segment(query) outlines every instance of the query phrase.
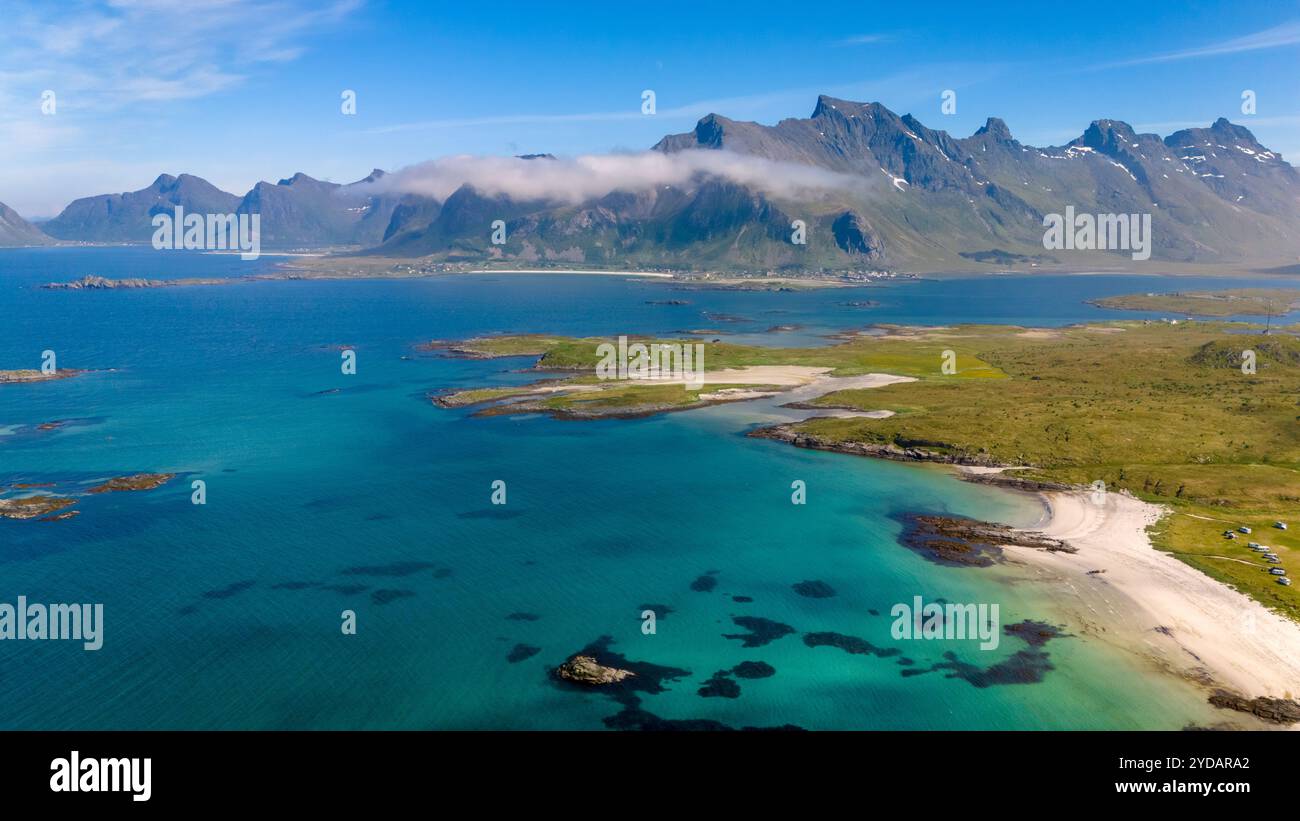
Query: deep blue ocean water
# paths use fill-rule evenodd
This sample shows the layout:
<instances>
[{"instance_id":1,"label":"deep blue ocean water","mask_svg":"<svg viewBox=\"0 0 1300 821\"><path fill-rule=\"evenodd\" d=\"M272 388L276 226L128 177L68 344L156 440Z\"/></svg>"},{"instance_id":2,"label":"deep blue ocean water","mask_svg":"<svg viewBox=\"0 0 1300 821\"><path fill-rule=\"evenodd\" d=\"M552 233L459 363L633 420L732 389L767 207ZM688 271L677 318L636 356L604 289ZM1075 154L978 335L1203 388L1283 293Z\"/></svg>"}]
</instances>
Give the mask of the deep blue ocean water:
<instances>
[{"instance_id":1,"label":"deep blue ocean water","mask_svg":"<svg viewBox=\"0 0 1300 821\"><path fill-rule=\"evenodd\" d=\"M825 334L878 322L1059 324L1123 316L1085 305L1083 299L1128 292L1242 286L1244 282L1111 276L963 279L792 293L674 291L662 283L611 277L478 275L402 281L274 281L206 287L92 292L40 290L39 283L85 276L218 277L269 271L279 260L110 248L0 251L0 368L39 368L42 350L55 350L60 367L95 369L81 378L0 388L0 486L51 482L68 491L132 472L175 472L182 476L157 491L84 496L76 519L58 522L0 520L0 601L103 602L105 647L92 653L71 642L0 641L0 728L596 728L621 708L610 696L556 685L548 670L603 635L626 658L691 671L657 694L642 694L641 708L664 719L708 719L734 726L796 725L811 728L1170 728L1208 719L1199 692L1140 670L1128 657L1076 635L1047 644L1049 666L1038 683L980 685L942 670L908 677L897 659L804 644L804 633L829 631L900 649L918 670L943 661L945 652L984 669L1026 647L1010 636L988 653L969 641L894 642L889 636L890 607L913 599L1000 603L1004 624L1030 618L1058 624L1049 598L1010 570L936 567L897 544L898 512L945 511L1029 525L1041 513L1031 499L961 482L939 470L802 450L743 436L771 406L742 404L636 420L575 422L536 417L477 418L431 405L426 395L449 388L530 381L529 358L477 362L418 353L417 342L502 332L616 335L719 327L717 314L743 319L720 327L762 344L820 344ZM700 697L704 680L743 661L765 661L777 670L769 679L740 679L739 698ZM760 647L743 647L734 618L748 615L788 625L796 631ZM790 585L824 580L837 596L803 598ZM641 634L644 604L661 605L656 635ZM340 346L357 350L358 374L340 373ZM190 481L207 483L207 505L190 504ZM807 482L808 504L789 503L794 479ZM491 484L506 481L508 504L490 505ZM339 630L345 608L357 615L357 635ZM537 649L528 659L507 660L518 643ZM701 575L717 581L711 592L691 589ZM69 424L41 433L34 426L56 419ZM775 324L801 326L792 333L764 333Z\"/></svg>"}]
</instances>

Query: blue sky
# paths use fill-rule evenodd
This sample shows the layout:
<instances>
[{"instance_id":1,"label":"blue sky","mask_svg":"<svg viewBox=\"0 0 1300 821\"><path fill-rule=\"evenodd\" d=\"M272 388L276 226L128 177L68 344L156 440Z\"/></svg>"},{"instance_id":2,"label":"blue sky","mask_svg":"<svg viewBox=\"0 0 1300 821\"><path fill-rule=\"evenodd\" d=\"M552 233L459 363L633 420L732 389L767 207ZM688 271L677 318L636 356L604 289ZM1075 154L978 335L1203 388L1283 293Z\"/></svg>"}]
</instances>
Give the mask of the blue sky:
<instances>
[{"instance_id":1,"label":"blue sky","mask_svg":"<svg viewBox=\"0 0 1300 821\"><path fill-rule=\"evenodd\" d=\"M877 102L964 137L993 115L1004 118L1017 138L1033 144L1060 144L1078 136L1092 119L1112 117L1161 134L1226 116L1296 163L1300 155L1300 2L1149 2L1120 7L1033 3L653 3L446 3L396 0L111 0L55 2L0 0L0 199L28 217L51 217L74 197L142 188L160 173L195 173L234 193L300 172L341 182L447 155L548 152L565 155L646 149L665 134L689 130L707 112L768 123L810 114L818 93ZM357 92L356 116L340 113L343 90ZM943 90L957 91L957 113L940 113ZM641 115L641 93L655 90L657 114ZM1241 93L1256 92L1257 114L1242 114ZM54 90L57 111L43 115L41 96Z\"/></svg>"}]
</instances>

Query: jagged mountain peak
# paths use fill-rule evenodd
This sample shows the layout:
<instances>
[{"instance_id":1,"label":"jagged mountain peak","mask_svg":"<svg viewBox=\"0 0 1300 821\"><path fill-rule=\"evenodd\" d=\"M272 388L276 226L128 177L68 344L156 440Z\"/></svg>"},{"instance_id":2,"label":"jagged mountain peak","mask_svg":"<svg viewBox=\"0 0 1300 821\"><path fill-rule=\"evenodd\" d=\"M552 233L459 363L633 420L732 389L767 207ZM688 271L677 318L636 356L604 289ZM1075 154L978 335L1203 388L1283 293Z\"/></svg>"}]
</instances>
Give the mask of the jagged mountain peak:
<instances>
[{"instance_id":1,"label":"jagged mountain peak","mask_svg":"<svg viewBox=\"0 0 1300 821\"><path fill-rule=\"evenodd\" d=\"M1013 142L1014 140L1010 130L1005 121L997 117L988 117L985 124L974 132L974 136L987 136L1000 142Z\"/></svg>"},{"instance_id":2,"label":"jagged mountain peak","mask_svg":"<svg viewBox=\"0 0 1300 821\"><path fill-rule=\"evenodd\" d=\"M862 115L876 117L898 118L896 114L879 102L858 102L835 98L824 94L819 96L811 118L816 119L824 117L844 117Z\"/></svg>"},{"instance_id":3,"label":"jagged mountain peak","mask_svg":"<svg viewBox=\"0 0 1300 821\"><path fill-rule=\"evenodd\" d=\"M1068 143L1066 147L1086 147L1101 153L1111 155L1127 153L1138 147L1144 139L1160 141L1158 135L1140 135L1126 122L1110 119L1100 119L1092 122L1081 136Z\"/></svg>"},{"instance_id":4,"label":"jagged mountain peak","mask_svg":"<svg viewBox=\"0 0 1300 821\"><path fill-rule=\"evenodd\" d=\"M728 125L733 124L732 120L714 113L710 113L698 121L695 130L696 139L700 147L721 148L725 131Z\"/></svg>"},{"instance_id":5,"label":"jagged mountain peak","mask_svg":"<svg viewBox=\"0 0 1300 821\"><path fill-rule=\"evenodd\" d=\"M296 172L292 177L279 180L276 184L279 186L283 186L287 187L305 183L310 184L321 182L303 172Z\"/></svg>"},{"instance_id":6,"label":"jagged mountain peak","mask_svg":"<svg viewBox=\"0 0 1300 821\"><path fill-rule=\"evenodd\" d=\"M760 181L740 183L727 172L701 173L677 185L615 191L583 203L556 204L543 198L521 202L463 185L442 202L387 186L364 186L386 176L380 168L353 185L343 186L298 173L275 184L261 181L239 204L239 212L259 213L266 246L361 245L378 254L432 255L457 262L485 258L609 263L634 261L701 266L772 268L871 264L937 266L939 271L1011 259L1040 260L1043 215L1070 205L1100 212L1151 213L1157 226L1154 251L1163 260L1192 262L1291 259L1300 252L1300 239L1291 228L1300 216L1300 174L1277 154L1259 145L1248 129L1224 119L1162 139L1116 119L1098 119L1066 147L1037 148L1016 142L1004 120L991 116L971 137L955 138L876 102L854 102L822 94L810 118L786 118L770 126L709 113L688 132L665 136L654 148L664 153L714 148L779 164ZM229 210L228 196L195 177L163 175L146 191L80 200L44 228L58 238L144 241L151 212L172 203L214 212ZM810 198L786 181L785 167L798 179L794 165L828 170L836 181ZM795 219L806 221L811 236L834 240L795 247L789 242L789 227ZM488 246L488 227L496 218L508 221L512 243L501 249ZM1043 257L1043 264L1086 264Z\"/></svg>"},{"instance_id":7,"label":"jagged mountain peak","mask_svg":"<svg viewBox=\"0 0 1300 821\"><path fill-rule=\"evenodd\" d=\"M174 176L165 173L158 176L148 190L152 189L161 194L171 194L196 189L210 192L219 190L204 178L188 173L183 173Z\"/></svg>"},{"instance_id":8,"label":"jagged mountain peak","mask_svg":"<svg viewBox=\"0 0 1300 821\"><path fill-rule=\"evenodd\" d=\"M1221 117L1207 128L1193 128L1177 131L1165 139L1165 144L1174 147L1187 147L1201 145L1217 146L1222 145L1237 145L1252 149L1258 152L1266 151L1249 129L1231 122L1225 118Z\"/></svg>"}]
</instances>

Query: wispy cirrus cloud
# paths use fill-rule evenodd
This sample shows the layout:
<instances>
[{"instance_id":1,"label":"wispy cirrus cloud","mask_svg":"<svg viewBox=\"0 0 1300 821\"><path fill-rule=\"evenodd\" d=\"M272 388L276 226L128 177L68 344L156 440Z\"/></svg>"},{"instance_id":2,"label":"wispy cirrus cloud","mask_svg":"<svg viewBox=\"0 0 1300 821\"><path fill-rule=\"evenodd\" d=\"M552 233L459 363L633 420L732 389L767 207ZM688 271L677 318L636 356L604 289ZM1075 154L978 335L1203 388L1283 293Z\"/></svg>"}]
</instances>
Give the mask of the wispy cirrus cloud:
<instances>
[{"instance_id":1,"label":"wispy cirrus cloud","mask_svg":"<svg viewBox=\"0 0 1300 821\"><path fill-rule=\"evenodd\" d=\"M868 33L851 36L837 41L835 45L842 46L868 45L889 42L895 39L893 35L886 33Z\"/></svg>"},{"instance_id":2,"label":"wispy cirrus cloud","mask_svg":"<svg viewBox=\"0 0 1300 821\"><path fill-rule=\"evenodd\" d=\"M159 158L118 161L117 157L137 156L135 136L160 130L141 126L167 116L168 104L202 98L235 88L254 75L298 58L313 38L341 24L363 5L361 0L7 0L0 0L0 143L5 153L0 169L0 199L26 215L54 215L70 198L110 190L127 190L158 174ZM44 91L54 91L55 117L42 110Z\"/></svg>"},{"instance_id":3,"label":"wispy cirrus cloud","mask_svg":"<svg viewBox=\"0 0 1300 821\"><path fill-rule=\"evenodd\" d=\"M908 105L935 94L938 88L963 88L991 80L1003 72L1006 67L992 62L978 65L956 64L935 64L868 81L848 83L838 82L816 87L788 88L766 93L696 100L666 107L663 96L653 120L694 120L712 113L724 114L734 119L749 118L766 109L780 109L784 115L806 105L809 111L818 94L822 94L862 101L886 98ZM367 135L470 127L628 121L649 119L639 110L640 98L632 97L627 109L566 113L538 112L435 119L378 126L364 130Z\"/></svg>"},{"instance_id":4,"label":"wispy cirrus cloud","mask_svg":"<svg viewBox=\"0 0 1300 821\"><path fill-rule=\"evenodd\" d=\"M6 0L6 23L0 30L0 84L12 95L35 100L46 87L58 93L61 107L83 111L116 110L135 104L199 98L237 86L260 64L281 63L300 56L305 36L341 21L362 5L362 0L269 0L81 0L71 3Z\"/></svg>"},{"instance_id":5,"label":"wispy cirrus cloud","mask_svg":"<svg viewBox=\"0 0 1300 821\"><path fill-rule=\"evenodd\" d=\"M1233 54L1300 45L1300 21L1291 21L1261 31L1201 46L1103 64L1095 68L1110 68L1162 63Z\"/></svg>"}]
</instances>

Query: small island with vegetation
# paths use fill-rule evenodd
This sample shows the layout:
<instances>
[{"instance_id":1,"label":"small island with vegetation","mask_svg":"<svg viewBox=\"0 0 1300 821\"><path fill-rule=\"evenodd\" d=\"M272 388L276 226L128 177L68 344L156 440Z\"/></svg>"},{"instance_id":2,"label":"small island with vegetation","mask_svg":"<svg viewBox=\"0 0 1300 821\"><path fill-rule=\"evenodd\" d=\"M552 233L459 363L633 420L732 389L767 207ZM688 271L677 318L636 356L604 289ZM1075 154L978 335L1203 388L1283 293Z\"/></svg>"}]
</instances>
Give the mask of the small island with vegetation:
<instances>
[{"instance_id":1,"label":"small island with vegetation","mask_svg":"<svg viewBox=\"0 0 1300 821\"><path fill-rule=\"evenodd\" d=\"M61 369L49 372L37 369L12 369L10 370L0 370L0 384L14 384L43 382L69 378L84 374L85 370Z\"/></svg>"},{"instance_id":2,"label":"small island with vegetation","mask_svg":"<svg viewBox=\"0 0 1300 821\"><path fill-rule=\"evenodd\" d=\"M54 521L62 521L76 517L81 511L73 509L82 495L93 495L116 492L134 492L155 490L175 478L174 473L142 473L115 477L104 480L85 490L78 489L55 492L50 484L38 484L22 483L8 487L0 486L0 519Z\"/></svg>"},{"instance_id":3,"label":"small island with vegetation","mask_svg":"<svg viewBox=\"0 0 1300 821\"><path fill-rule=\"evenodd\" d=\"M1088 302L1099 307L1117 310L1160 312L1190 316L1216 318L1239 316L1264 316L1275 317L1300 309L1300 289L1274 288L1244 288L1213 291L1132 294L1100 298Z\"/></svg>"}]
</instances>

